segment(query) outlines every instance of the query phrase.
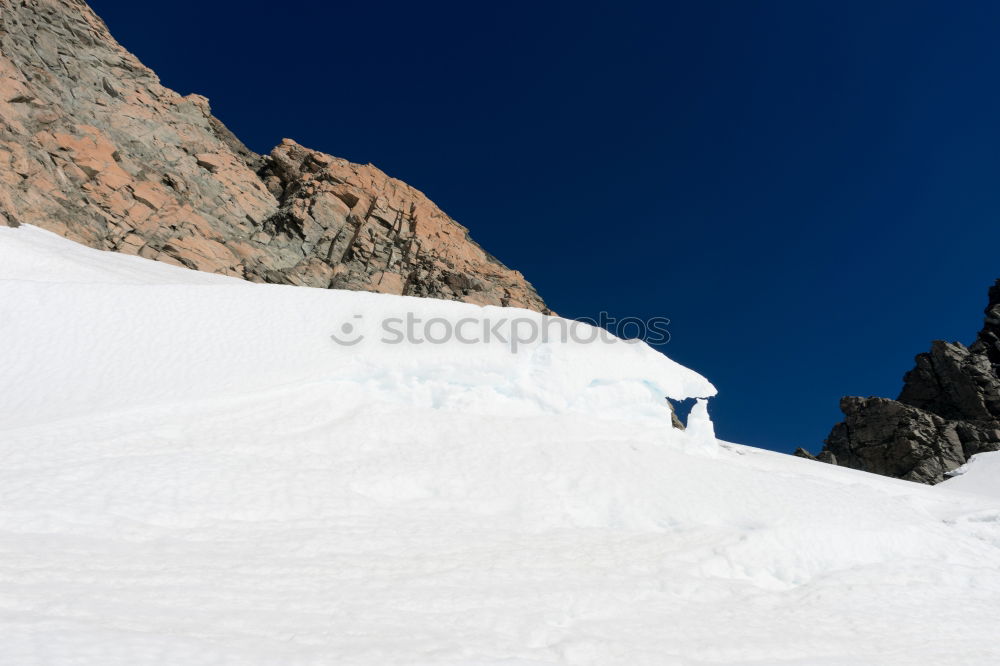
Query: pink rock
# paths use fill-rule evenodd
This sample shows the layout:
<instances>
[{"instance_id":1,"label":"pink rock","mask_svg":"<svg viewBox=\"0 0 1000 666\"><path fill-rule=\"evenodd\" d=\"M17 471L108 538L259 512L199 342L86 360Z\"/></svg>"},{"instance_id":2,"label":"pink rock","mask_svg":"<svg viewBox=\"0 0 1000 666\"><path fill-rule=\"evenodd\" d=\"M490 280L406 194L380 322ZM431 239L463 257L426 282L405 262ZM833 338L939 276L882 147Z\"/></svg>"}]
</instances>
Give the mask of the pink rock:
<instances>
[{"instance_id":1,"label":"pink rock","mask_svg":"<svg viewBox=\"0 0 1000 666\"><path fill-rule=\"evenodd\" d=\"M360 165L284 140L266 156L255 155L212 116L207 97L179 94L162 86L153 74L113 39L104 24L81 0L0 1L2 23L19 27L3 33L0 69L0 202L19 219L101 249L115 249L188 267L261 281L399 293L484 304L513 305L548 312L544 302L521 274L502 265L469 238L468 231L417 190L370 165Z\"/></svg>"}]
</instances>

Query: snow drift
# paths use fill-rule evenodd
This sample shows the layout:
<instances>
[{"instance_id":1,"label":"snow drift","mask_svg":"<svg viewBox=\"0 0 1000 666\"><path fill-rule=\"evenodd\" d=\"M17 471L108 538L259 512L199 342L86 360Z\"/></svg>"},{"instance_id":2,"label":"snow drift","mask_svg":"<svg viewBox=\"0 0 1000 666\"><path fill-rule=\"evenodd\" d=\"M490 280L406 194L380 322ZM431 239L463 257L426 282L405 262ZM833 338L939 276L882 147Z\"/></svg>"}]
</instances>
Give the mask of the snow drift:
<instances>
[{"instance_id":1,"label":"snow drift","mask_svg":"<svg viewBox=\"0 0 1000 666\"><path fill-rule=\"evenodd\" d=\"M90 250L30 227L0 230L0 504L0 663L37 664L719 664L995 663L1000 657L994 634L1000 603L1000 503L996 498L892 480L717 441L703 401L693 410L688 431L673 429L664 398L708 397L716 392L707 380L641 344L533 340L512 353L507 344L386 344L379 337L380 322L409 314L452 322L542 315L440 301L254 284ZM346 346L330 337L352 335Z\"/></svg>"},{"instance_id":2,"label":"snow drift","mask_svg":"<svg viewBox=\"0 0 1000 666\"><path fill-rule=\"evenodd\" d=\"M952 472L951 478L944 481L944 487L952 490L992 496L1000 500L1000 451L976 454L964 465Z\"/></svg>"},{"instance_id":3,"label":"snow drift","mask_svg":"<svg viewBox=\"0 0 1000 666\"><path fill-rule=\"evenodd\" d=\"M714 396L715 390L707 380L644 345L586 334L588 325L556 326L564 321L525 310L475 306L447 301L256 284L104 252L87 251L39 229L28 227L0 235L0 332L9 343L8 399L0 406L0 421L10 426L44 423L106 409L120 410L180 400L194 400L309 384L326 384L323 390L432 408L484 414L529 414L583 412L607 416L623 409L626 416L670 423L665 399ZM399 339L407 319L419 321L412 343ZM444 340L444 326L464 319L471 325Z\"/></svg>"}]
</instances>

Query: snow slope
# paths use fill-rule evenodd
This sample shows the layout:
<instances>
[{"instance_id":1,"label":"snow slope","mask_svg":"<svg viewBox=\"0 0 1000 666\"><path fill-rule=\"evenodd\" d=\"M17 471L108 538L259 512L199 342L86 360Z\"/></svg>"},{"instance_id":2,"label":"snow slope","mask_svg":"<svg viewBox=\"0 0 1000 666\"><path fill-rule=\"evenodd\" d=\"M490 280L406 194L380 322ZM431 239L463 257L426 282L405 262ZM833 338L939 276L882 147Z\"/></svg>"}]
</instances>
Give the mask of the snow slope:
<instances>
[{"instance_id":1,"label":"snow slope","mask_svg":"<svg viewBox=\"0 0 1000 666\"><path fill-rule=\"evenodd\" d=\"M1000 451L974 455L967 463L954 472L952 478L946 480L943 486L949 489L990 496L1000 500Z\"/></svg>"},{"instance_id":2,"label":"snow slope","mask_svg":"<svg viewBox=\"0 0 1000 666\"><path fill-rule=\"evenodd\" d=\"M874 476L714 440L704 402L693 409L688 431L673 430L663 398L714 395L710 382L639 343L526 342L513 354L508 343L385 344L379 336L381 321L410 314L452 322L549 321L534 313L380 295L251 284L85 248L30 227L0 230L0 603L0 664L459 664L463 665L620 664L988 664L1000 662L1000 498L934 488ZM338 345L329 336L363 337L356 345Z\"/></svg>"}]
</instances>

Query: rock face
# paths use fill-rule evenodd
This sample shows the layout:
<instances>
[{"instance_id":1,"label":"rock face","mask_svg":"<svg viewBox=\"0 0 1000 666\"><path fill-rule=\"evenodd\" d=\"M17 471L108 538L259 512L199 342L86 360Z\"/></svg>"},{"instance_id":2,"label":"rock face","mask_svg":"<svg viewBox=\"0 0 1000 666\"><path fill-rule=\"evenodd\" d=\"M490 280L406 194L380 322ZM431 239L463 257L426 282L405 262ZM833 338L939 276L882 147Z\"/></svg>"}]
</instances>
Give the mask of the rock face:
<instances>
[{"instance_id":1,"label":"rock face","mask_svg":"<svg viewBox=\"0 0 1000 666\"><path fill-rule=\"evenodd\" d=\"M540 297L519 272L507 268L469 238L466 228L454 221L417 190L369 165L357 165L301 146L287 139L264 157L249 150L211 114L207 99L198 95L182 96L160 85L156 75L113 40L105 25L82 0L0 0L0 224L31 223L99 249L113 250L255 281L385 292L549 311Z\"/></svg>"},{"instance_id":2,"label":"rock face","mask_svg":"<svg viewBox=\"0 0 1000 666\"><path fill-rule=\"evenodd\" d=\"M904 376L904 387L897 399L846 397L840 403L846 419L834 427L817 459L884 475L931 484L944 480L947 474L963 464L975 453L1000 450L1000 283L999 279L990 290L983 328L972 346L935 340L930 351L916 356L916 367ZM813 458L800 449L795 454Z\"/></svg>"}]
</instances>

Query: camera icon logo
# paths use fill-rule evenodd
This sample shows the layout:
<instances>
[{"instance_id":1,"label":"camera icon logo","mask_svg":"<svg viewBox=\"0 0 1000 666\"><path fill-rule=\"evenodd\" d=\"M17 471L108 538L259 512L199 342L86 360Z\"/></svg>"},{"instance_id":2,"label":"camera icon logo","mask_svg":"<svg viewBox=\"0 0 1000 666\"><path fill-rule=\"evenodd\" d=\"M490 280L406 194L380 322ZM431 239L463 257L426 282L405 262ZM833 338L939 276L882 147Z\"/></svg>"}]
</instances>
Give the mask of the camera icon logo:
<instances>
[{"instance_id":1,"label":"camera icon logo","mask_svg":"<svg viewBox=\"0 0 1000 666\"><path fill-rule=\"evenodd\" d=\"M340 346L353 346L359 343L364 339L364 335L356 330L360 327L350 322L344 322L340 327L340 336L336 333L330 335L331 339ZM354 315L353 319L362 319L362 315Z\"/></svg>"}]
</instances>

